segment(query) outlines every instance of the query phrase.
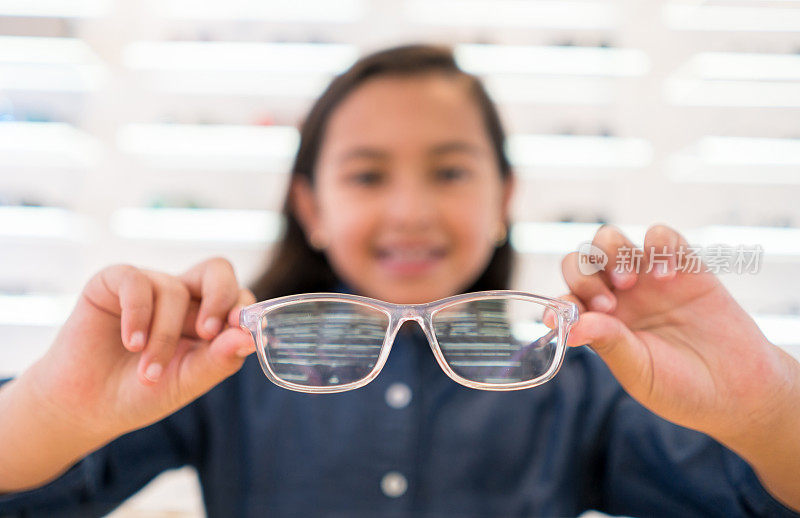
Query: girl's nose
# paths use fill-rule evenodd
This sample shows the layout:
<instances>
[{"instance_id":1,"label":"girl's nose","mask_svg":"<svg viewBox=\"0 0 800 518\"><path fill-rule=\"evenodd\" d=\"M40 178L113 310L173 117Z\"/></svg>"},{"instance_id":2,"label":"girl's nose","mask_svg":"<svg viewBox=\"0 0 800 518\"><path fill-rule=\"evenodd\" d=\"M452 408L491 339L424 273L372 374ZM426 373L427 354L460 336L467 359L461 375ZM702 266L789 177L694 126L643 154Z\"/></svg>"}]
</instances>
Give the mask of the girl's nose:
<instances>
[{"instance_id":1,"label":"girl's nose","mask_svg":"<svg viewBox=\"0 0 800 518\"><path fill-rule=\"evenodd\" d=\"M411 179L406 176L393 182L387 196L385 209L387 216L392 223L414 228L430 226L435 219L436 209L435 191L419 179Z\"/></svg>"}]
</instances>

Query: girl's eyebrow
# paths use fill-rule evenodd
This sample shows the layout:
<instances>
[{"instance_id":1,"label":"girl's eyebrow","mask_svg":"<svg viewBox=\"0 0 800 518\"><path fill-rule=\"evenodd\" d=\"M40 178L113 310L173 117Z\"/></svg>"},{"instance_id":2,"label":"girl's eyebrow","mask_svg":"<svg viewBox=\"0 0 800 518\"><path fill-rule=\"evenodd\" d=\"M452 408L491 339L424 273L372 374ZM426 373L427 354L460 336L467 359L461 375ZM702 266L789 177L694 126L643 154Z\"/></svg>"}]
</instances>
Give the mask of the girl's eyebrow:
<instances>
[{"instance_id":1,"label":"girl's eyebrow","mask_svg":"<svg viewBox=\"0 0 800 518\"><path fill-rule=\"evenodd\" d=\"M464 141L449 141L432 147L429 151L429 155L439 155L454 152L463 152L475 155L482 155L484 152L483 148L474 144Z\"/></svg>"},{"instance_id":2,"label":"girl's eyebrow","mask_svg":"<svg viewBox=\"0 0 800 518\"><path fill-rule=\"evenodd\" d=\"M439 155L456 152L462 152L474 155L482 155L484 152L483 148L474 144L464 141L449 141L431 147L428 152L429 155ZM348 160L357 158L380 159L384 159L388 158L389 154L381 149L367 146L359 146L349 150L340 157L339 162L343 163Z\"/></svg>"},{"instance_id":3,"label":"girl's eyebrow","mask_svg":"<svg viewBox=\"0 0 800 518\"><path fill-rule=\"evenodd\" d=\"M360 158L385 159L388 157L388 153L377 148L365 146L359 146L349 150L340 157L339 163L343 163L351 159Z\"/></svg>"}]
</instances>

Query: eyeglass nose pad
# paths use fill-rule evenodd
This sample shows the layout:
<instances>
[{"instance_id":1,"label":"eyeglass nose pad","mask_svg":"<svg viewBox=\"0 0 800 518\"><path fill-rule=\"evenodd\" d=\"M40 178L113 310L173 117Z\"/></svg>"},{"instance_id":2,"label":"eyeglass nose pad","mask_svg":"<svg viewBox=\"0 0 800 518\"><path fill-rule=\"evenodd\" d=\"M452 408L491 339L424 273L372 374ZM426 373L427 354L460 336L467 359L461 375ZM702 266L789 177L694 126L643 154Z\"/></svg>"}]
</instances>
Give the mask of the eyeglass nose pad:
<instances>
[{"instance_id":1,"label":"eyeglass nose pad","mask_svg":"<svg viewBox=\"0 0 800 518\"><path fill-rule=\"evenodd\" d=\"M434 331L432 327L432 321L428 318L423 317L425 316L420 316L414 319L419 325L423 334L426 338L431 349L434 351L436 350L436 341L434 335Z\"/></svg>"},{"instance_id":2,"label":"eyeglass nose pad","mask_svg":"<svg viewBox=\"0 0 800 518\"><path fill-rule=\"evenodd\" d=\"M422 332L432 346L434 339L432 334L432 330L429 327L428 322L423 318L421 318L417 321Z\"/></svg>"},{"instance_id":3,"label":"eyeglass nose pad","mask_svg":"<svg viewBox=\"0 0 800 518\"><path fill-rule=\"evenodd\" d=\"M399 318L397 325L399 329L406 321L413 321L417 323L418 327L415 326L414 329L421 329L424 335L428 340L430 345L433 346L434 341L431 326L430 319L426 317L418 312L411 309L406 309Z\"/></svg>"}]
</instances>

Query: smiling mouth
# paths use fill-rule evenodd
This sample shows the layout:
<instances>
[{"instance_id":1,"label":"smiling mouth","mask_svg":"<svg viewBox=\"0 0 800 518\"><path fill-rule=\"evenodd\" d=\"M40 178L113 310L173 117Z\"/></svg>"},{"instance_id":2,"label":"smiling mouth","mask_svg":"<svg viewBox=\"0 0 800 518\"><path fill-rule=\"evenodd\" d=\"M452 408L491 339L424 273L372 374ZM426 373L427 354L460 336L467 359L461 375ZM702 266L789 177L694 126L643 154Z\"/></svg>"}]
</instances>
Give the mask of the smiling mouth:
<instances>
[{"instance_id":1,"label":"smiling mouth","mask_svg":"<svg viewBox=\"0 0 800 518\"><path fill-rule=\"evenodd\" d=\"M386 269L395 274L412 274L423 273L434 266L445 256L446 252L444 248L438 247L393 247L378 249L376 254L380 264Z\"/></svg>"}]
</instances>

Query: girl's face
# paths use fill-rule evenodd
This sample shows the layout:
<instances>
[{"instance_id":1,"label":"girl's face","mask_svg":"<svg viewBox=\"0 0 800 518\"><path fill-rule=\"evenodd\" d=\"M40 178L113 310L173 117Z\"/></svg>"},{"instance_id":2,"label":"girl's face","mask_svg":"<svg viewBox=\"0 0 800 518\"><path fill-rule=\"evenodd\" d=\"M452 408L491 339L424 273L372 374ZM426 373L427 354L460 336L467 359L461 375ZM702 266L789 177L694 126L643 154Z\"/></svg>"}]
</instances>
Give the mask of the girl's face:
<instances>
[{"instance_id":1,"label":"girl's face","mask_svg":"<svg viewBox=\"0 0 800 518\"><path fill-rule=\"evenodd\" d=\"M422 303L452 295L469 287L485 269L493 253L502 224L506 219L513 184L502 180L491 141L477 105L461 80L433 74L415 77L380 77L369 80L349 94L329 117L318 159L313 190L301 179L293 184L294 209L305 231L315 241L325 243L325 253L335 272L359 294L397 303Z\"/></svg>"}]
</instances>

